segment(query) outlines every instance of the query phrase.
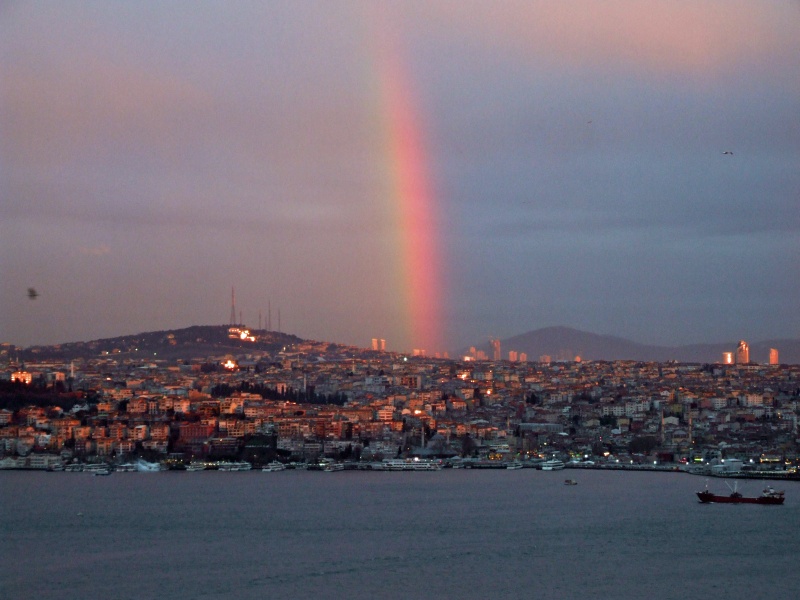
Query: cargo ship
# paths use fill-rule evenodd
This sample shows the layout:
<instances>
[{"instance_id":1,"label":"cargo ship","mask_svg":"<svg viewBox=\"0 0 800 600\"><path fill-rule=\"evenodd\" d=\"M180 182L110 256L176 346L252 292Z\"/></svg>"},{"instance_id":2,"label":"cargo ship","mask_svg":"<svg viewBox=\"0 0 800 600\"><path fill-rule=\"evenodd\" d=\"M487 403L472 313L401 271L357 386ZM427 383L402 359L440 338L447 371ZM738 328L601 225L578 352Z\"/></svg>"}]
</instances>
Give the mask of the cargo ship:
<instances>
[{"instance_id":1,"label":"cargo ship","mask_svg":"<svg viewBox=\"0 0 800 600\"><path fill-rule=\"evenodd\" d=\"M718 495L714 494L707 489L696 493L701 503L732 503L737 504L741 503L754 504L780 505L784 503L784 491L776 491L771 486L767 486L758 497L747 497L740 493L735 489L728 495Z\"/></svg>"}]
</instances>

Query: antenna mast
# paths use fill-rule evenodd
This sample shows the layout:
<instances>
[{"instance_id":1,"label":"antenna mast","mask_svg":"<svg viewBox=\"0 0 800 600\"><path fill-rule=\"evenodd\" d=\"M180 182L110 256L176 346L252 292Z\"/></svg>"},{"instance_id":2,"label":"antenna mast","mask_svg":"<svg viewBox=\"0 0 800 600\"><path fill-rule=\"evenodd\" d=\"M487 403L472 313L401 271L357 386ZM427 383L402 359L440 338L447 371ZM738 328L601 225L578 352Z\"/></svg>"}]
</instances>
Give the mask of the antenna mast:
<instances>
[{"instance_id":1,"label":"antenna mast","mask_svg":"<svg viewBox=\"0 0 800 600\"><path fill-rule=\"evenodd\" d=\"M231 327L236 325L236 319L235 296L235 290L233 286L232 287L231 304L230 323Z\"/></svg>"}]
</instances>

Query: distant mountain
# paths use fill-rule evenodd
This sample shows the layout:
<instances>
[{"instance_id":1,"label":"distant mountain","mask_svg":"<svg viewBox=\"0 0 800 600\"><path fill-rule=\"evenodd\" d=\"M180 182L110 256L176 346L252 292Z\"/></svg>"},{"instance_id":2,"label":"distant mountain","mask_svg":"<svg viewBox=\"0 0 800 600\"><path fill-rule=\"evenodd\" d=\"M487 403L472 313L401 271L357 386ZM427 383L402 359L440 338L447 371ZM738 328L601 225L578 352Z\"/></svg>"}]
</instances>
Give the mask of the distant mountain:
<instances>
[{"instance_id":1,"label":"distant mountain","mask_svg":"<svg viewBox=\"0 0 800 600\"><path fill-rule=\"evenodd\" d=\"M584 360L608 360L665 361L674 360L679 362L712 363L720 362L724 351L735 351L739 340L723 343L687 345L674 347L642 344L614 336L600 335L562 326L543 328L501 340L502 357L507 360L509 351L525 352L533 362L543 355L549 355L552 360L572 360L578 355ZM750 361L760 363L767 363L770 348L778 349L781 364L800 364L800 340L783 339L750 343ZM492 357L490 344L486 343L478 347Z\"/></svg>"},{"instance_id":2,"label":"distant mountain","mask_svg":"<svg viewBox=\"0 0 800 600\"><path fill-rule=\"evenodd\" d=\"M193 326L181 329L143 333L91 341L22 348L8 347L22 360L65 360L103 356L144 360L167 359L191 359L261 352L276 353L285 348L290 351L313 346L315 351L344 351L351 347L329 342L314 342L286 333L262 331L252 331L257 338L255 342L230 338L228 325L213 326ZM672 347L641 344L615 336L594 334L563 326L544 328L501 340L502 358L507 359L509 351L526 352L529 361L537 361L541 355L549 355L553 361L572 360L578 355L584 360L627 360L663 362L673 360L680 362L707 363L720 363L723 352L735 350L738 341L714 344L701 344ZM750 343L750 357L752 362L767 363L770 348L778 348L781 362L785 364L800 364L800 340L784 339ZM475 346L492 356L490 343Z\"/></svg>"}]
</instances>

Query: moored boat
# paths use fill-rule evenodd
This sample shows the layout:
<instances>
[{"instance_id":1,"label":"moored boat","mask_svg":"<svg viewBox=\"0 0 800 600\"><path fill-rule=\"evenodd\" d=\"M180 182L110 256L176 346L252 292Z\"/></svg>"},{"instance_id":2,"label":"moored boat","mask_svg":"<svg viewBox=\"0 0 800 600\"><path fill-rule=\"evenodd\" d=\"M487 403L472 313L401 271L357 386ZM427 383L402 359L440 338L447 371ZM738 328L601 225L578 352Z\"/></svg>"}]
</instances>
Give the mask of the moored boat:
<instances>
[{"instance_id":1,"label":"moored boat","mask_svg":"<svg viewBox=\"0 0 800 600\"><path fill-rule=\"evenodd\" d=\"M278 461L273 461L262 467L262 472L276 472L285 470L286 466L282 463Z\"/></svg>"},{"instance_id":2,"label":"moored boat","mask_svg":"<svg viewBox=\"0 0 800 600\"><path fill-rule=\"evenodd\" d=\"M83 471L89 473L97 475L108 475L111 473L111 469L109 465L105 463L99 463L97 464L89 464L84 466Z\"/></svg>"},{"instance_id":3,"label":"moored boat","mask_svg":"<svg viewBox=\"0 0 800 600\"><path fill-rule=\"evenodd\" d=\"M556 459L550 459L541 463L541 470L548 471L561 470L565 468L565 464L563 461Z\"/></svg>"},{"instance_id":4,"label":"moored boat","mask_svg":"<svg viewBox=\"0 0 800 600\"><path fill-rule=\"evenodd\" d=\"M572 479L566 479L564 482L565 485L574 486L572 485L577 485L578 482L576 480Z\"/></svg>"}]
</instances>

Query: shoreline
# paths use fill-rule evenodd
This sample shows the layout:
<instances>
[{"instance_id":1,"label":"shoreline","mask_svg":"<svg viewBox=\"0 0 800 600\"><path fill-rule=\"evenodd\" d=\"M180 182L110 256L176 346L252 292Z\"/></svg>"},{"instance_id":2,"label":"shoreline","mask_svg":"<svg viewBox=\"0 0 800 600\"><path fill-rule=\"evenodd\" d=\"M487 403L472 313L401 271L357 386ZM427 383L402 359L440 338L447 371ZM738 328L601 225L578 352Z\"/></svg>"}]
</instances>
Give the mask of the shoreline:
<instances>
[{"instance_id":1,"label":"shoreline","mask_svg":"<svg viewBox=\"0 0 800 600\"><path fill-rule=\"evenodd\" d=\"M566 464L562 470L630 471L643 472L679 473L695 476L720 479L764 480L787 481L800 481L800 473L776 472L765 471L759 472L745 472L715 473L685 468L681 465L653 465L635 464L625 465L621 464L591 465ZM378 472L390 472L394 469L374 468L372 463L364 463L344 462L341 469L335 469L345 471ZM468 465L459 465L454 469L475 470L507 470L507 463L491 464L485 462ZM13 472L24 471L47 472L71 472L60 469L54 469L30 467L2 467L0 472L8 471ZM304 470L326 472L321 468L299 468L289 467L285 470ZM523 468L541 470L538 465L528 464L523 464ZM253 467L252 469L243 470L239 472L261 472L261 468ZM186 471L186 469L176 469L164 469L160 472ZM85 470L81 469L73 472L91 474L93 470ZM438 470L455 468L453 466L443 464ZM220 470L213 467L199 470L216 471ZM111 472L130 472L128 471L117 471L110 465ZM403 471L414 471L414 469L403 469Z\"/></svg>"}]
</instances>

